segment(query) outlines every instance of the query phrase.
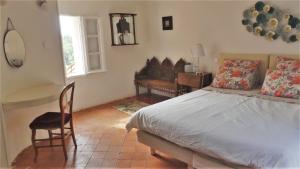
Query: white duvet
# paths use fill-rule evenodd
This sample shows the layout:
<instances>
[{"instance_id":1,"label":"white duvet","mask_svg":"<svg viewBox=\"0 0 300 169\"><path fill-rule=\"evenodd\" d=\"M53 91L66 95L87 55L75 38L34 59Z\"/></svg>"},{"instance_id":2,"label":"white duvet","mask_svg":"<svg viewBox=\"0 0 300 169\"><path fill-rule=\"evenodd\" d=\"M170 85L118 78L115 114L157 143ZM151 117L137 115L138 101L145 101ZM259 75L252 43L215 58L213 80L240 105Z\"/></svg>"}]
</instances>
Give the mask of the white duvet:
<instances>
[{"instance_id":1,"label":"white duvet","mask_svg":"<svg viewBox=\"0 0 300 169\"><path fill-rule=\"evenodd\" d=\"M126 126L128 130L135 128L143 130L163 138L178 145L188 148L197 152L209 152L209 154L222 159L239 164L259 168L300 168L300 105L281 102L277 102L253 97L249 97L232 94L223 94L212 91L199 90L194 92L143 108L134 114Z\"/></svg>"}]
</instances>

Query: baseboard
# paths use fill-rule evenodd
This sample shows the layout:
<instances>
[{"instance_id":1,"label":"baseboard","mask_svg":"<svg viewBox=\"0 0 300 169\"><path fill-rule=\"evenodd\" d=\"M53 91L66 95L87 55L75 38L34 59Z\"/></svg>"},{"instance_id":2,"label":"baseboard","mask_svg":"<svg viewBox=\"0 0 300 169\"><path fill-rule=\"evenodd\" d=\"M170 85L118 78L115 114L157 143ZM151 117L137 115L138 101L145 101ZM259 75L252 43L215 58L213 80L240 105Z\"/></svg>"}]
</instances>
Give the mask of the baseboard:
<instances>
[{"instance_id":1,"label":"baseboard","mask_svg":"<svg viewBox=\"0 0 300 169\"><path fill-rule=\"evenodd\" d=\"M129 97L125 97L120 99L110 101L97 105L85 108L81 108L73 111L75 112L73 113L79 113L77 112L92 110L92 109L104 107L113 105L128 99L132 99L136 97L137 96L127 96Z\"/></svg>"}]
</instances>

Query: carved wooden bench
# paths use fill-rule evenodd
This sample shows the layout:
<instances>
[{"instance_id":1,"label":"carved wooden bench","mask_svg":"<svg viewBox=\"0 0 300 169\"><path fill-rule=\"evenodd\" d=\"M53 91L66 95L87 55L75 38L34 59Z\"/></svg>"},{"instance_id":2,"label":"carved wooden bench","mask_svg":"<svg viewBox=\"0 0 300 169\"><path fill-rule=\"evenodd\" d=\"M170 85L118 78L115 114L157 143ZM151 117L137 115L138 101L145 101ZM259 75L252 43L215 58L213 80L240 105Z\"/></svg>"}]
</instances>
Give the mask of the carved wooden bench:
<instances>
[{"instance_id":1,"label":"carved wooden bench","mask_svg":"<svg viewBox=\"0 0 300 169\"><path fill-rule=\"evenodd\" d=\"M178 91L176 79L178 72L184 72L184 67L186 63L183 59L178 60L174 66L170 59L166 58L164 59L162 63L160 63L158 59L154 57L151 60L147 59L146 66L140 71L135 73L135 78L134 82L136 87L136 95L139 96L139 91L140 87L143 87L147 89L148 96L149 95L151 95L151 91L152 89L167 93L176 96L178 95Z\"/></svg>"}]
</instances>

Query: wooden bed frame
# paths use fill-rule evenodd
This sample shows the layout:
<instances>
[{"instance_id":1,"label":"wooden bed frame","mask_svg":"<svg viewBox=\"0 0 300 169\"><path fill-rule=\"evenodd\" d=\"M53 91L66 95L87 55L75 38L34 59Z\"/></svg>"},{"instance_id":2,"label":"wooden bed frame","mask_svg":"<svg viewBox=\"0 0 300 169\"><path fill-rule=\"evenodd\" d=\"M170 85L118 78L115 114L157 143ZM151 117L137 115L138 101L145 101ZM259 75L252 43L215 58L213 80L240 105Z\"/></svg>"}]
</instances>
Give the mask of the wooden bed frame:
<instances>
[{"instance_id":1,"label":"wooden bed frame","mask_svg":"<svg viewBox=\"0 0 300 169\"><path fill-rule=\"evenodd\" d=\"M152 155L157 155L157 150L166 154L170 155L175 158L187 164L189 169L195 168L199 169L208 168L214 168L223 169L236 168L249 169L253 167L244 166L230 162L215 158L213 158L208 155L201 153L195 152L191 150L180 146L166 140L162 138L141 130L137 130L137 137L139 142L146 145L150 147L150 151ZM260 81L263 82L267 69L274 69L276 64L276 56L286 56L290 58L295 58L300 59L300 55L279 55L257 54L239 54L223 53L218 60L218 64L222 64L225 59L237 59L256 60L260 60L261 64L259 68L259 73Z\"/></svg>"}]
</instances>

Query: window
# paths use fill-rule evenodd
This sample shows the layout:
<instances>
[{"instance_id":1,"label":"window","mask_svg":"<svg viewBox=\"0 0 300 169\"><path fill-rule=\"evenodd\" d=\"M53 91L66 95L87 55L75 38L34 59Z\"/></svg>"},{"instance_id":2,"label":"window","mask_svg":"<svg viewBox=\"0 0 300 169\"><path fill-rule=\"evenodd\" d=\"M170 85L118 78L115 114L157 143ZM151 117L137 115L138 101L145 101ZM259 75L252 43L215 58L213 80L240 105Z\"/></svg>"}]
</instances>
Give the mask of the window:
<instances>
[{"instance_id":1,"label":"window","mask_svg":"<svg viewBox=\"0 0 300 169\"><path fill-rule=\"evenodd\" d=\"M89 73L105 71L104 58L103 54L102 41L100 27L100 22L99 18L95 17L68 16L67 16L60 16L60 23L62 38L63 53L64 59L65 68L66 76L69 77L87 74Z\"/></svg>"}]
</instances>

